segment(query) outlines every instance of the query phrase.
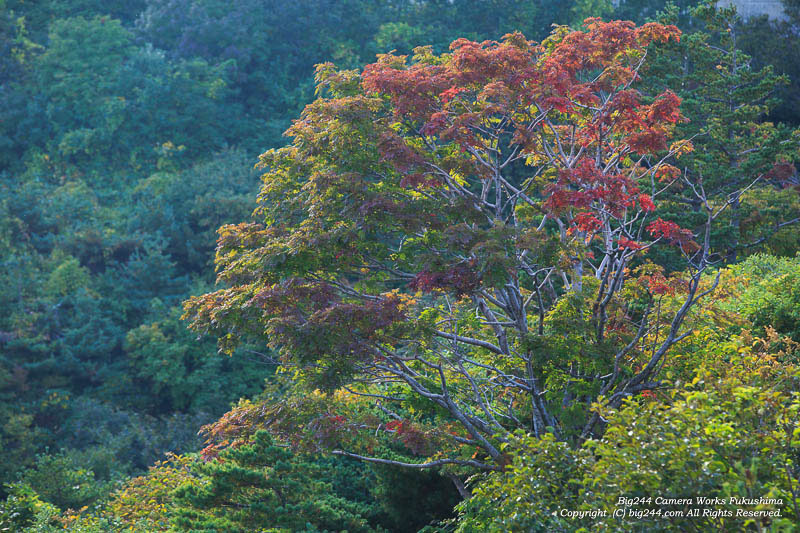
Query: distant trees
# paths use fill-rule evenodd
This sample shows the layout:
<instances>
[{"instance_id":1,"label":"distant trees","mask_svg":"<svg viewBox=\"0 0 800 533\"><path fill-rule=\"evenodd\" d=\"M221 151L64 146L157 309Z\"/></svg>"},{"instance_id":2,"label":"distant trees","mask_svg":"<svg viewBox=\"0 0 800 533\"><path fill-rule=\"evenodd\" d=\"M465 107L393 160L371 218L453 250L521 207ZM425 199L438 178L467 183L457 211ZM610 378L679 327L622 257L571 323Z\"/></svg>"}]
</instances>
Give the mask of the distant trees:
<instances>
[{"instance_id":1,"label":"distant trees","mask_svg":"<svg viewBox=\"0 0 800 533\"><path fill-rule=\"evenodd\" d=\"M778 237L788 238L788 232L780 229L800 223L797 211L800 205L792 180L797 175L794 164L798 156L798 133L788 126L767 120L779 101L776 96L788 81L786 77L777 75L772 67L754 68L751 57L740 50L741 29L737 25L735 10L702 6L692 11L695 22L703 24L703 29L686 35L680 43L661 48L654 59L653 68L646 77L654 94L669 87L683 98L682 111L691 119L679 127L680 136L692 139L696 149L681 161L679 167L693 186L685 186L675 191L672 201L690 211L674 219L688 227L699 228L705 217L695 190L699 187L714 205L727 206L719 215L720 223L714 237L730 263L757 245L769 241L778 246ZM677 10L673 9L666 14L673 20L677 19Z\"/></svg>"}]
</instances>

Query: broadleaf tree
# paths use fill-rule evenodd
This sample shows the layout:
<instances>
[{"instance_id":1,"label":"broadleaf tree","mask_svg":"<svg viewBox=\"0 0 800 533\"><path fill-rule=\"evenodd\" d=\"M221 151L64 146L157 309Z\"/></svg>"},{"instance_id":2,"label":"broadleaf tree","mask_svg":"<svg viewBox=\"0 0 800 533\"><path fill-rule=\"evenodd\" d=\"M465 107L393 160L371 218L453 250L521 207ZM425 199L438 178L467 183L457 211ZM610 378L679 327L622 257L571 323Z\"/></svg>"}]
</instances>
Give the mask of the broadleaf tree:
<instances>
[{"instance_id":1,"label":"broadleaf tree","mask_svg":"<svg viewBox=\"0 0 800 533\"><path fill-rule=\"evenodd\" d=\"M719 278L708 273L722 258L711 239L714 216L722 206L712 205L697 191L707 222L691 230L659 217L659 200L684 177L671 162L692 151L692 142L672 136L681 121L680 98L668 90L652 97L636 90L652 44L681 38L675 26L588 19L580 32L561 27L539 44L515 32L498 41L455 40L448 54L435 55L430 47L416 48L412 57L384 54L361 71L338 71L329 63L317 67L318 96L288 131L291 145L262 154L263 183L256 215L261 222L222 226L215 258L222 289L186 301L186 315L195 331L219 335L221 350L232 350L241 339L259 339L281 354L283 392L240 405L208 430L219 443L243 436L247 428L265 427L295 445L376 462L419 468L442 467L466 495L458 475L474 469L498 470L508 461L502 447L518 429L577 443L602 433L604 423L596 406L619 407L624 399L661 386L659 372L672 347L686 337L685 318ZM646 258L655 243L669 243L684 258L683 274L668 275Z\"/></svg>"}]
</instances>

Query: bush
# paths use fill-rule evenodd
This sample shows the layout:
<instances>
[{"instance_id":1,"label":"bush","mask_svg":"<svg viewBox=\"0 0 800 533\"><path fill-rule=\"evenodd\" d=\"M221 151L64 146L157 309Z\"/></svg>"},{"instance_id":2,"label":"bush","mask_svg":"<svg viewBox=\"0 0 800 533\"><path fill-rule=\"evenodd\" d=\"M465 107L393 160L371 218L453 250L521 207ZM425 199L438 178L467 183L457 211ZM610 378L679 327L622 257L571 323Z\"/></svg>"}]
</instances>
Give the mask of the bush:
<instances>
[{"instance_id":1,"label":"bush","mask_svg":"<svg viewBox=\"0 0 800 533\"><path fill-rule=\"evenodd\" d=\"M655 531L792 531L800 518L796 489L800 484L800 369L797 365L800 346L785 338L753 339L747 336L739 337L737 349L728 360L712 356L689 383L678 386L662 399L653 394L628 401L616 412L596 405L608 425L602 439L589 441L575 450L547 435L540 440L522 436L509 447L514 461L507 470L478 479L472 498L459 506L461 516L458 531ZM621 498L638 498L646 503L631 508L651 510L652 516L618 518L613 515ZM781 511L779 516L748 519L736 515L742 510ZM693 499L693 504L667 505L658 498ZM783 503L742 503L731 498L779 500ZM723 504L699 505L696 497L718 498ZM580 518L565 516L567 511L585 511ZM703 516L703 509L716 510L720 516ZM679 516L667 517L667 511L681 511ZM701 509L698 516L690 516L690 509Z\"/></svg>"}]
</instances>

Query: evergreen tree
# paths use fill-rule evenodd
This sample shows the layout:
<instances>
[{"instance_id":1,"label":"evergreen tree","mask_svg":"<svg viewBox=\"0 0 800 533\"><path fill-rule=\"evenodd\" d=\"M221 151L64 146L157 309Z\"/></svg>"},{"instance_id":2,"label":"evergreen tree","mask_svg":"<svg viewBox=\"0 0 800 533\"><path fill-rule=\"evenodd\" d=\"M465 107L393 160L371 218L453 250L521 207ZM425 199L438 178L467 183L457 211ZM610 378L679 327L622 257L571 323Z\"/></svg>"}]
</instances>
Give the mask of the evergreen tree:
<instances>
[{"instance_id":1,"label":"evergreen tree","mask_svg":"<svg viewBox=\"0 0 800 533\"><path fill-rule=\"evenodd\" d=\"M333 495L331 487L317 478L318 467L295 457L288 449L275 443L266 431L260 431L255 434L251 442L222 452L219 457L195 468L203 482L180 487L177 492L176 528L183 531L218 533L246 533L258 531L336 531L367 532L373 530L362 516L358 505Z\"/></svg>"},{"instance_id":2,"label":"evergreen tree","mask_svg":"<svg viewBox=\"0 0 800 533\"><path fill-rule=\"evenodd\" d=\"M796 174L794 164L798 157L798 133L787 126L770 122L766 118L778 103L777 90L788 81L786 76L777 75L772 67L754 68L750 57L739 49L739 26L735 8L719 9L707 3L692 10L694 21L704 26L701 30L685 34L679 43L669 43L656 50L652 68L644 76L655 94L669 87L682 98L682 107L687 119L679 128L680 136L691 140L695 149L677 162L664 168L661 175L662 182L679 184L673 195L672 219L697 229L705 220L705 202L723 222L715 232L717 257L733 263L740 254L765 241L782 228L800 222L795 213L799 205L790 179ZM676 21L678 13L674 6L666 11L665 20Z\"/></svg>"}]
</instances>

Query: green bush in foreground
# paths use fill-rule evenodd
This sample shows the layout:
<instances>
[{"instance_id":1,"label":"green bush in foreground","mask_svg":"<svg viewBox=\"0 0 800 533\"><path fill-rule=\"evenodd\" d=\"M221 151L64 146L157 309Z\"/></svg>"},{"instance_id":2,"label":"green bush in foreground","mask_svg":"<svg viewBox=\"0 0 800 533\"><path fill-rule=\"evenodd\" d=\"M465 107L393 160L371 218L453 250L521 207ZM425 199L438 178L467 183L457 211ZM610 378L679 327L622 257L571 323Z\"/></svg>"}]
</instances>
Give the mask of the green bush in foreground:
<instances>
[{"instance_id":1,"label":"green bush in foreground","mask_svg":"<svg viewBox=\"0 0 800 533\"><path fill-rule=\"evenodd\" d=\"M706 365L699 369L691 383L679 384L663 397L652 392L643 399L629 400L615 412L596 405L608 425L602 439L588 441L577 450L548 436L540 439L522 436L506 449L514 456L512 465L503 472L489 474L477 481L472 498L461 504L458 531L540 531L544 532L613 531L681 532L686 531L796 531L800 515L798 504L800 441L800 369L797 365L798 344L776 337L754 340L745 334L725 346L711 346ZM627 508L625 518L613 516L623 498L645 501ZM698 497L718 498L713 504L699 504ZM691 499L690 503L670 504L669 499ZM780 504L765 503L762 499L782 500ZM568 511L585 513L570 518ZM756 511L768 516L747 516Z\"/></svg>"}]
</instances>

